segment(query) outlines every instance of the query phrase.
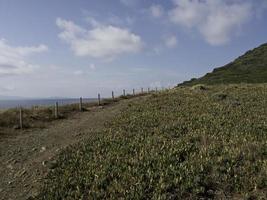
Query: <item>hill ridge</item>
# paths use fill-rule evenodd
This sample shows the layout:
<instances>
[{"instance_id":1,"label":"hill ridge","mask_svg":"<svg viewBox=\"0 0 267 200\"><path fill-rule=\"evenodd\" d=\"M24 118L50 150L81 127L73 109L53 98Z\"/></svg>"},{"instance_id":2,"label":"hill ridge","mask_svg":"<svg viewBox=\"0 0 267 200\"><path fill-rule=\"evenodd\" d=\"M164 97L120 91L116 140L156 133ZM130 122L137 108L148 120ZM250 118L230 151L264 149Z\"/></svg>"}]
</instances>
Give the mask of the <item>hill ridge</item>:
<instances>
[{"instance_id":1,"label":"hill ridge","mask_svg":"<svg viewBox=\"0 0 267 200\"><path fill-rule=\"evenodd\" d=\"M198 78L194 78L189 81L186 81L178 85L179 86L193 85L200 84L206 84L211 85L215 84L248 83L267 83L267 43L265 43L253 49L248 51L244 55L240 56L233 61L221 67L215 68L212 72L208 73L202 77Z\"/></svg>"}]
</instances>

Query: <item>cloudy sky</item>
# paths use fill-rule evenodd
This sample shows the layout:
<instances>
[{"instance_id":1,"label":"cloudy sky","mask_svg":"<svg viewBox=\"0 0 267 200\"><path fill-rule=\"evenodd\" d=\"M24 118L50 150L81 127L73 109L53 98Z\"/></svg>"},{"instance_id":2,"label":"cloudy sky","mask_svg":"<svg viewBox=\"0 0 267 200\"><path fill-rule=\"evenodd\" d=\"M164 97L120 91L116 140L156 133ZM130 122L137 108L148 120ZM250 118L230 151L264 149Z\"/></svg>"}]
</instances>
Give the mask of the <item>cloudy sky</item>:
<instances>
[{"instance_id":1,"label":"cloudy sky","mask_svg":"<svg viewBox=\"0 0 267 200\"><path fill-rule=\"evenodd\" d=\"M215 67L222 66L248 50L261 44L267 42L267 0L56 0L0 0L0 95L35 97L49 97L53 96L70 97L95 97L98 92L108 97L113 89L118 94L124 89L171 86L188 79L201 76Z\"/></svg>"}]
</instances>

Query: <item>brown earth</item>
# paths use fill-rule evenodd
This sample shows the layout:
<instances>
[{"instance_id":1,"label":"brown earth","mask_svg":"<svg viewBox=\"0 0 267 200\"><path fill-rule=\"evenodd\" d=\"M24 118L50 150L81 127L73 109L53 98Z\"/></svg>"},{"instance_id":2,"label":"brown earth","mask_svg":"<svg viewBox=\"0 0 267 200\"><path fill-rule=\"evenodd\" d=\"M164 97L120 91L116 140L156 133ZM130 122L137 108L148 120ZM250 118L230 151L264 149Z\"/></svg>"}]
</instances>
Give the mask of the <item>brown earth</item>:
<instances>
[{"instance_id":1,"label":"brown earth","mask_svg":"<svg viewBox=\"0 0 267 200\"><path fill-rule=\"evenodd\" d=\"M104 124L116 116L131 102L139 98L147 98L145 97L138 97L128 100L122 100L119 102L103 107L88 108L89 112L78 113L74 114L71 118L52 122L44 129L32 129L20 131L18 130L14 131L7 136L2 134L0 138L0 200L21 200L28 199L32 196L35 196L40 188L41 184L48 172L52 169L56 162L56 156L65 148L76 143L89 139L92 134L96 134L104 128ZM6 130L0 128L0 132L4 133Z\"/></svg>"}]
</instances>

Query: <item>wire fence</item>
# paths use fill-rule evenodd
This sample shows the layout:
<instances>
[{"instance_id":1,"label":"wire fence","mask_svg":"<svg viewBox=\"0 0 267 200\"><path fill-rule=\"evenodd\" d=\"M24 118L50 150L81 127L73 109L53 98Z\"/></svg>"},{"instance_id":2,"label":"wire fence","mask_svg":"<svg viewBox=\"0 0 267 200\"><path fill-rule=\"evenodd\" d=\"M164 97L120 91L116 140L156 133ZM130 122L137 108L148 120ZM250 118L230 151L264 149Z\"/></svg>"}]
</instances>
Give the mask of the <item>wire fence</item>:
<instances>
[{"instance_id":1,"label":"wire fence","mask_svg":"<svg viewBox=\"0 0 267 200\"><path fill-rule=\"evenodd\" d=\"M153 93L158 93L158 92L171 89L170 87L168 88L166 88L162 87L160 91L156 86L154 89L154 90L148 87L146 91L145 91L143 87L138 91L135 90L137 89L131 89L133 90L129 93L124 89L122 90L122 94L118 96L116 96L114 91L111 92L111 97L109 98L102 98L100 93L98 93L97 97L94 102L92 101L91 103L94 103L93 106L100 106L112 103L112 102L116 102L121 99L131 98L133 97L150 94ZM24 112L25 109L21 106L18 107L19 119L19 124L18 128L20 129L24 129L24 123L25 119ZM53 111L54 119L59 119L61 115L60 110L59 102L55 100ZM81 97L80 96L79 101L78 111L82 112L86 110L85 106L86 104L84 101L83 97Z\"/></svg>"}]
</instances>

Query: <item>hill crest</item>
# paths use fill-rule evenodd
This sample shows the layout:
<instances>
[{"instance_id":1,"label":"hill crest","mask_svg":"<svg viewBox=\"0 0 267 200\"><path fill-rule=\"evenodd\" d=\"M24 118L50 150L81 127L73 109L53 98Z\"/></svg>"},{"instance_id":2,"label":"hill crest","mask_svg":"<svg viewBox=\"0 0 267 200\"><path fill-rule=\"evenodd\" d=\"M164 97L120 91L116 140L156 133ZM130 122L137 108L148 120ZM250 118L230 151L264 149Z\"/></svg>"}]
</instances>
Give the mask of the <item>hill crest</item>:
<instances>
[{"instance_id":1,"label":"hill crest","mask_svg":"<svg viewBox=\"0 0 267 200\"><path fill-rule=\"evenodd\" d=\"M194 78L189 81L186 81L179 85L185 86L187 85L189 86L199 84L206 84L210 85L217 84L223 84L246 83L267 83L267 43L266 43L252 50L247 51L246 53L223 67L215 68L212 72L208 73L202 77L198 78Z\"/></svg>"}]
</instances>

